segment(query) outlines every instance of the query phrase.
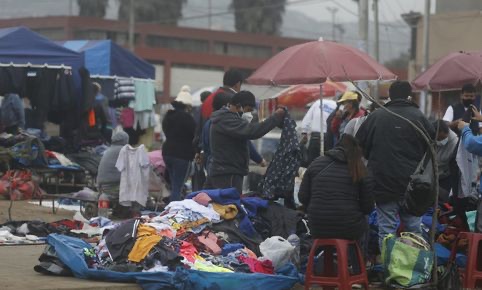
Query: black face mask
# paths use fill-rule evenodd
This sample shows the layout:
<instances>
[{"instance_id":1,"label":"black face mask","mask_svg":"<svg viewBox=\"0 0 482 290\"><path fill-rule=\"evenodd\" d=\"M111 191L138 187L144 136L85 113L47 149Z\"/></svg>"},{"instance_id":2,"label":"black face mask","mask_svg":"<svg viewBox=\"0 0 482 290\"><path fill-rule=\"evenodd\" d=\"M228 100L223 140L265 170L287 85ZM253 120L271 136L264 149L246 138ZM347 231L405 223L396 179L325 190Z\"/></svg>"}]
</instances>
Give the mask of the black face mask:
<instances>
[{"instance_id":1,"label":"black face mask","mask_svg":"<svg viewBox=\"0 0 482 290\"><path fill-rule=\"evenodd\" d=\"M471 99L463 99L462 102L465 108L466 106L466 108L471 107L469 106L473 104L473 100Z\"/></svg>"},{"instance_id":2,"label":"black face mask","mask_svg":"<svg viewBox=\"0 0 482 290\"><path fill-rule=\"evenodd\" d=\"M238 112L238 114L241 118L243 114L243 112Z\"/></svg>"}]
</instances>

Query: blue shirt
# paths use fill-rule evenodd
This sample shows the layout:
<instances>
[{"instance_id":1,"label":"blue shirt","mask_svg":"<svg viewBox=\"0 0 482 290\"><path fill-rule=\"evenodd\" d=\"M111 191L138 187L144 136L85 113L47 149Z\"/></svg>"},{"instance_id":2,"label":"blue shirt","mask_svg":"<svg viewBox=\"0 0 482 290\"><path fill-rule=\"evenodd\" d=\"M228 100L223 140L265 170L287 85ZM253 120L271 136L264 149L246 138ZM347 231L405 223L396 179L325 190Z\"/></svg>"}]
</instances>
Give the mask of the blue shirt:
<instances>
[{"instance_id":1,"label":"blue shirt","mask_svg":"<svg viewBox=\"0 0 482 290\"><path fill-rule=\"evenodd\" d=\"M476 155L481 156L482 156L482 136L474 136L469 126L467 124L462 130L461 136L464 148L469 152Z\"/></svg>"}]
</instances>

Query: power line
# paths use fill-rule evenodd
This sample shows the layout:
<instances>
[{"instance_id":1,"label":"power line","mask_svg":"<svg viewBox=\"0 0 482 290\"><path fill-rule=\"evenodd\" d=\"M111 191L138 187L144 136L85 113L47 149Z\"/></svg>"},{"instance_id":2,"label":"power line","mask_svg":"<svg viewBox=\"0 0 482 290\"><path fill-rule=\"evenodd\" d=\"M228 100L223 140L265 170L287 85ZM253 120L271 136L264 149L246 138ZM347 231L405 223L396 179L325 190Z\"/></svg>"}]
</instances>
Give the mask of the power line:
<instances>
[{"instance_id":1,"label":"power line","mask_svg":"<svg viewBox=\"0 0 482 290\"><path fill-rule=\"evenodd\" d=\"M403 8L399 0L396 0L396 2L398 6L403 13L406 13L407 12L406 9Z\"/></svg>"}]
</instances>

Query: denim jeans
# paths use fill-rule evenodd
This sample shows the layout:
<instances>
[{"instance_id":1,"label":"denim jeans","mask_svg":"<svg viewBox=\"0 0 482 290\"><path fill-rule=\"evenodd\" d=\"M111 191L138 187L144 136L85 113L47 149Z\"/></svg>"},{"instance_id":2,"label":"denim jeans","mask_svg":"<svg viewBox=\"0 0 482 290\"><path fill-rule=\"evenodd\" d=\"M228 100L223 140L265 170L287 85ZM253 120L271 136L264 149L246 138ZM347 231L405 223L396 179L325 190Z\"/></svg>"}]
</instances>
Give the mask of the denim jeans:
<instances>
[{"instance_id":1,"label":"denim jeans","mask_svg":"<svg viewBox=\"0 0 482 290\"><path fill-rule=\"evenodd\" d=\"M381 250L384 237L389 234L396 234L399 224L400 220L404 227L404 231L419 234L421 234L421 217L414 216L407 213L402 209L401 202L387 202L389 203L377 204L377 212L379 235L379 246L380 250Z\"/></svg>"},{"instance_id":2,"label":"denim jeans","mask_svg":"<svg viewBox=\"0 0 482 290\"><path fill-rule=\"evenodd\" d=\"M188 174L189 167L191 162L187 160L182 159L168 156L163 156L167 171L168 172L171 185L171 192L170 201L177 201L181 200L181 193Z\"/></svg>"}]
</instances>

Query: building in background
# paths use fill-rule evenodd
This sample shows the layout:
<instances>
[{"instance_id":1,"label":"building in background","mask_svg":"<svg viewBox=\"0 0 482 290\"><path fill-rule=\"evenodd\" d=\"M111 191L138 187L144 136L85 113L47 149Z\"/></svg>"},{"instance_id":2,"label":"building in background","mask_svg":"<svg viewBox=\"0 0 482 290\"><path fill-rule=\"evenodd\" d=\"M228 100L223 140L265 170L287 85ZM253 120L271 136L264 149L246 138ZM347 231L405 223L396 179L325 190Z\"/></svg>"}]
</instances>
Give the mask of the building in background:
<instances>
[{"instance_id":1,"label":"building in background","mask_svg":"<svg viewBox=\"0 0 482 290\"><path fill-rule=\"evenodd\" d=\"M154 24L137 23L135 29L135 53L153 64L156 68L156 87L165 100L177 94L182 85L189 84L193 91L204 87L220 85L222 81L223 72L230 68L236 68L242 70L247 75L257 68L273 55L290 46L311 40L231 32L169 26ZM127 46L127 21L122 21L85 17L54 16L50 17L6 19L0 21L0 27L25 26L43 35L52 40L93 40L110 39L120 45Z\"/></svg>"}]
</instances>

